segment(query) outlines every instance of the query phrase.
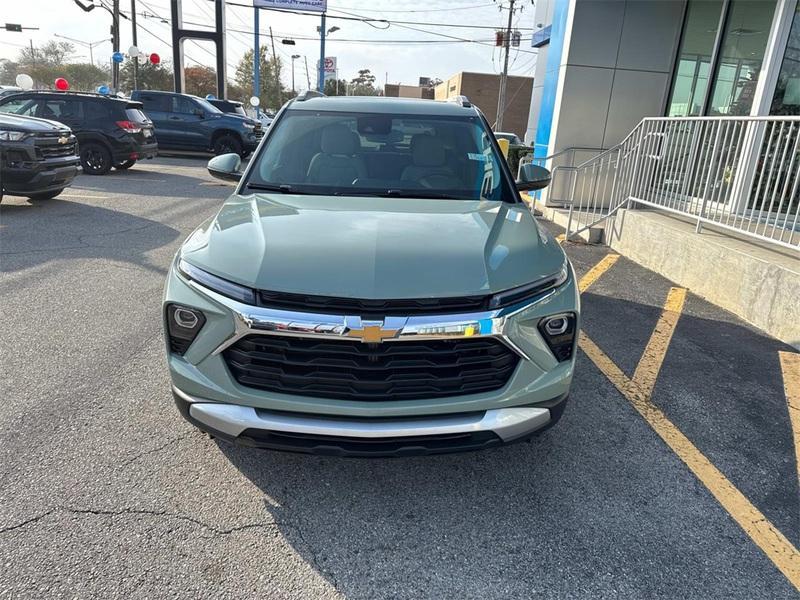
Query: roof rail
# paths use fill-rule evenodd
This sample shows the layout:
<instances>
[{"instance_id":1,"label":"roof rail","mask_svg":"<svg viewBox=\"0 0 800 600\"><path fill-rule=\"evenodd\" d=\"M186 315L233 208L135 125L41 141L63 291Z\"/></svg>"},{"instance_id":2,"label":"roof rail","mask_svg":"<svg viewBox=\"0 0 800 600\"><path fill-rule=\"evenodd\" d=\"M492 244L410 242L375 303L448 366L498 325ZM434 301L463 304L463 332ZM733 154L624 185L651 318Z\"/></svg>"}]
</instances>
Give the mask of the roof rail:
<instances>
[{"instance_id":1,"label":"roof rail","mask_svg":"<svg viewBox=\"0 0 800 600\"><path fill-rule=\"evenodd\" d=\"M311 98L320 97L327 97L324 93L314 90L305 90L298 95L295 100L299 102L305 101Z\"/></svg>"},{"instance_id":2,"label":"roof rail","mask_svg":"<svg viewBox=\"0 0 800 600\"><path fill-rule=\"evenodd\" d=\"M470 101L467 96L461 95L459 95L447 98L447 101L455 103L467 108L472 107L472 103Z\"/></svg>"}]
</instances>

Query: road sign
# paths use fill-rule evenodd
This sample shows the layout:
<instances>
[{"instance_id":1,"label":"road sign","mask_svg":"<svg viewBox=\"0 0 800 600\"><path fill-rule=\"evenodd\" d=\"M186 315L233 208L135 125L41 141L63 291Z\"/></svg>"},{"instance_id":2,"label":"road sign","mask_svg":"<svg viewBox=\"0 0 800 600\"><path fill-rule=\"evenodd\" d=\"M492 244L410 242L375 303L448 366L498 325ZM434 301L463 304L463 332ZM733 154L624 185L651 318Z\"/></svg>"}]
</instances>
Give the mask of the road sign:
<instances>
[{"instance_id":1,"label":"road sign","mask_svg":"<svg viewBox=\"0 0 800 600\"><path fill-rule=\"evenodd\" d=\"M325 12L327 9L327 0L253 0L253 6L260 8L269 8L287 10L302 11Z\"/></svg>"}]
</instances>

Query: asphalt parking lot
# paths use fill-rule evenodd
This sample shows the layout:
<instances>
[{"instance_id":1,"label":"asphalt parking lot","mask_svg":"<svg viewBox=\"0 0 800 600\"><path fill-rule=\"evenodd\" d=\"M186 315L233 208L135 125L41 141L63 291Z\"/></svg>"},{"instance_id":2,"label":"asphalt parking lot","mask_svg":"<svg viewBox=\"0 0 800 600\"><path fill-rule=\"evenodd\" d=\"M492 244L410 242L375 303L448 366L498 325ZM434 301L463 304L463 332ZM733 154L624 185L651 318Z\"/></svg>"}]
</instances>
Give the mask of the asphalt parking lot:
<instances>
[{"instance_id":1,"label":"asphalt parking lot","mask_svg":"<svg viewBox=\"0 0 800 600\"><path fill-rule=\"evenodd\" d=\"M339 459L251 450L207 438L182 420L172 404L161 339L160 298L167 267L182 238L216 210L231 188L208 177L201 159L162 158L104 177L81 176L60 198L38 203L7 196L0 207L0 348L0 598L203 598L797 598L800 593L800 502L797 437L790 413L800 414L800 363L794 350L606 248L566 245L583 287L584 335L570 404L560 424L532 441L479 453L387 460Z\"/></svg>"}]
</instances>

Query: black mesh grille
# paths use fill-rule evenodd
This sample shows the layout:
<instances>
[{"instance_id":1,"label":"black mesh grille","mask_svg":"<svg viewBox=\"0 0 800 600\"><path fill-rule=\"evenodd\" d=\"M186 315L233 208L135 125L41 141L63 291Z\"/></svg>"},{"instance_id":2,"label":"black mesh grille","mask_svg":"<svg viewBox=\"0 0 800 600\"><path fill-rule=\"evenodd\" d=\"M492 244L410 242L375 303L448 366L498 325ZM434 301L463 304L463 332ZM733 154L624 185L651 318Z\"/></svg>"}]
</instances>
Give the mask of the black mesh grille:
<instances>
[{"instance_id":1,"label":"black mesh grille","mask_svg":"<svg viewBox=\"0 0 800 600\"><path fill-rule=\"evenodd\" d=\"M76 140L73 136L44 134L37 136L35 140L36 149L42 158L51 158L71 156L76 156ZM70 140L62 145L58 140L63 137L66 137Z\"/></svg>"},{"instance_id":2,"label":"black mesh grille","mask_svg":"<svg viewBox=\"0 0 800 600\"><path fill-rule=\"evenodd\" d=\"M224 357L233 377L242 385L274 392L345 400L382 401L436 398L485 392L498 389L505 385L520 360L511 349L498 340L490 338L446 340L388 342L380 344L366 344L356 340L324 340L266 335L254 335L243 338L224 351Z\"/></svg>"},{"instance_id":3,"label":"black mesh grille","mask_svg":"<svg viewBox=\"0 0 800 600\"><path fill-rule=\"evenodd\" d=\"M454 314L486 310L488 307L489 295L443 298L399 299L360 299L297 294L260 290L259 295L260 303L265 307L303 312L316 312L326 314L335 314L358 315L364 317L406 316L440 314Z\"/></svg>"}]
</instances>

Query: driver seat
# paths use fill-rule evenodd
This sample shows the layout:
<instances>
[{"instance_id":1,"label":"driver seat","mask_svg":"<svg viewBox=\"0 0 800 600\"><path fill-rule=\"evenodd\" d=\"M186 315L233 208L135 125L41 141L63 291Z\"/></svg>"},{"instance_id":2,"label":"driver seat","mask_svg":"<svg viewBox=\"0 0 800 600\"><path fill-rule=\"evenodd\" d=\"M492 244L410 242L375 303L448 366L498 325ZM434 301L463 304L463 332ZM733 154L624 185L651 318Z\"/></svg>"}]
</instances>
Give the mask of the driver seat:
<instances>
[{"instance_id":1,"label":"driver seat","mask_svg":"<svg viewBox=\"0 0 800 600\"><path fill-rule=\"evenodd\" d=\"M325 127L322 131L320 152L313 156L310 162L306 176L306 183L322 184L338 186L350 186L354 180L367 177L367 170L362 158L356 155L358 145L357 136L346 126L337 124Z\"/></svg>"},{"instance_id":2,"label":"driver seat","mask_svg":"<svg viewBox=\"0 0 800 600\"><path fill-rule=\"evenodd\" d=\"M463 182L446 163L446 152L444 144L439 138L426 134L417 134L412 137L410 146L412 157L412 164L406 167L401 174L401 180L418 182L423 179L427 180L429 185L424 187L441 188L463 188Z\"/></svg>"}]
</instances>

